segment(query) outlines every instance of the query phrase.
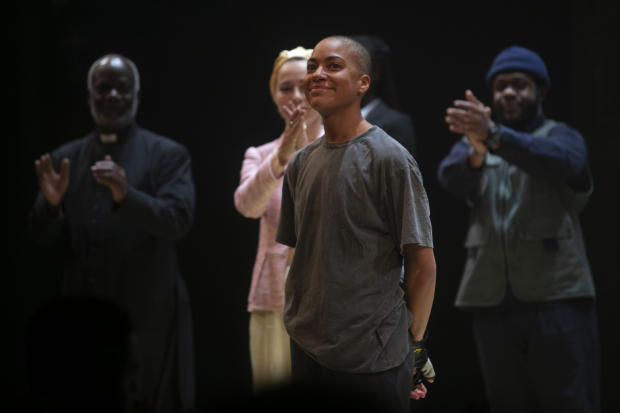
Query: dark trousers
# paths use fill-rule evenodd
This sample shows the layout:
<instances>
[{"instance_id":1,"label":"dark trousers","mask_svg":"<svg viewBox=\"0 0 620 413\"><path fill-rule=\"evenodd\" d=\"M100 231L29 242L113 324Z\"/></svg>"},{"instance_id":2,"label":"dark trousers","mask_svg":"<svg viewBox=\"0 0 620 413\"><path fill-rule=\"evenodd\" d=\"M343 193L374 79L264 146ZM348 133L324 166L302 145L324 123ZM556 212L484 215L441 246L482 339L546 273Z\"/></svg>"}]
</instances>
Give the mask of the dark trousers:
<instances>
[{"instance_id":1,"label":"dark trousers","mask_svg":"<svg viewBox=\"0 0 620 413\"><path fill-rule=\"evenodd\" d=\"M381 406L380 412L409 413L409 409L414 363L413 348L411 344L409 353L401 365L385 371L374 373L343 373L326 368L315 361L310 357L291 339L292 378L294 382L333 387L339 389L348 390L347 394L355 393Z\"/></svg>"},{"instance_id":2,"label":"dark trousers","mask_svg":"<svg viewBox=\"0 0 620 413\"><path fill-rule=\"evenodd\" d=\"M530 304L521 302L509 295L506 302L497 309L480 310L474 314L474 334L492 412L504 413L515 412L600 412L600 361L598 328L596 312L592 301L588 299L559 300L554 302Z\"/></svg>"}]
</instances>

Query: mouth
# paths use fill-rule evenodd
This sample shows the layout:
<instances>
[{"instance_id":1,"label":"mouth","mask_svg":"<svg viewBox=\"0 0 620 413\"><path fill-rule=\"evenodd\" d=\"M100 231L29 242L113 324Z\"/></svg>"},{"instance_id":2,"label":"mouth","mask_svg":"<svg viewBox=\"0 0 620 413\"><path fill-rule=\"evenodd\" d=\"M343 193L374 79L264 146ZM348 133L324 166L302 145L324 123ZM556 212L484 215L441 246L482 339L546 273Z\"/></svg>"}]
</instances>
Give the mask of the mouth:
<instances>
[{"instance_id":1,"label":"mouth","mask_svg":"<svg viewBox=\"0 0 620 413\"><path fill-rule=\"evenodd\" d=\"M310 91L315 91L313 90L322 91L329 90L330 88L325 85L314 85L310 87Z\"/></svg>"},{"instance_id":2,"label":"mouth","mask_svg":"<svg viewBox=\"0 0 620 413\"><path fill-rule=\"evenodd\" d=\"M521 112L521 109L519 105L511 104L507 105L503 105L502 110L504 114L504 116L517 115Z\"/></svg>"}]
</instances>

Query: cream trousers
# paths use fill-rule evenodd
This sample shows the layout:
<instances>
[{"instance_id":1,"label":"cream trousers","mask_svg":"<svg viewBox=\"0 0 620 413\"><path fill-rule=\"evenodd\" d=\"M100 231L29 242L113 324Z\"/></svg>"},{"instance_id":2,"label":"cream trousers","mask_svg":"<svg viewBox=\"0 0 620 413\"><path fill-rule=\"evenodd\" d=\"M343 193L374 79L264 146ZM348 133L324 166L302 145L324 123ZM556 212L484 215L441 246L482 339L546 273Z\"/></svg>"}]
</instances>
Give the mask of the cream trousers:
<instances>
[{"instance_id":1,"label":"cream trousers","mask_svg":"<svg viewBox=\"0 0 620 413\"><path fill-rule=\"evenodd\" d=\"M284 326L282 314L269 311L252 311L250 321L250 349L254 389L255 393L268 388L284 384L290 381L291 373L290 339Z\"/></svg>"}]
</instances>

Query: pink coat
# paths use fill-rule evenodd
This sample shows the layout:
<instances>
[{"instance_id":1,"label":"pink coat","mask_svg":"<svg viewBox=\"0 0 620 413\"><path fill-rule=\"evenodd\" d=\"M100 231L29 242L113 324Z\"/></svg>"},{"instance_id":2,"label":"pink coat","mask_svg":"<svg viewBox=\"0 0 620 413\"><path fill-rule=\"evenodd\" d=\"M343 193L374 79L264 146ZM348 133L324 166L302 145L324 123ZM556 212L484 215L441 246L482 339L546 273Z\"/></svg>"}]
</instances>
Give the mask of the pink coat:
<instances>
[{"instance_id":1,"label":"pink coat","mask_svg":"<svg viewBox=\"0 0 620 413\"><path fill-rule=\"evenodd\" d=\"M275 238L280 211L282 188L282 176L278 177L274 176L270 163L270 155L279 144L281 138L256 148L252 146L246 150L241 172L241 182L234 195L235 206L242 215L248 218L260 218L260 231L258 251L253 271L251 287L248 300L248 311L261 310L282 313L284 304L284 273L288 256L288 247L275 242Z\"/></svg>"}]
</instances>

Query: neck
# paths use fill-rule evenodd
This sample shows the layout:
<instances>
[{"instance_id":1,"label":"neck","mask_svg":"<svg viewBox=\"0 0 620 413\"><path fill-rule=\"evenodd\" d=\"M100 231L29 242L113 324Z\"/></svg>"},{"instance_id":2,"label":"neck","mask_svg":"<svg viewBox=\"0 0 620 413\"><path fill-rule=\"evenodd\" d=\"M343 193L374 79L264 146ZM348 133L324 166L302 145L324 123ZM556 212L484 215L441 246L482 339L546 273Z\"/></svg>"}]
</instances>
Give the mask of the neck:
<instances>
[{"instance_id":1,"label":"neck","mask_svg":"<svg viewBox=\"0 0 620 413\"><path fill-rule=\"evenodd\" d=\"M371 89L364 94L360 103L362 108L369 104L371 102L377 97Z\"/></svg>"},{"instance_id":2,"label":"neck","mask_svg":"<svg viewBox=\"0 0 620 413\"><path fill-rule=\"evenodd\" d=\"M321 132L322 120L320 116L316 116L316 117L311 123L307 123L307 128L306 132L308 139L309 143L313 142L315 140L319 137L319 135Z\"/></svg>"},{"instance_id":3,"label":"neck","mask_svg":"<svg viewBox=\"0 0 620 413\"><path fill-rule=\"evenodd\" d=\"M373 126L362 117L358 103L347 108L333 113L323 117L323 123L325 130L325 138L327 142L336 143L340 143L345 142L363 133Z\"/></svg>"}]
</instances>

